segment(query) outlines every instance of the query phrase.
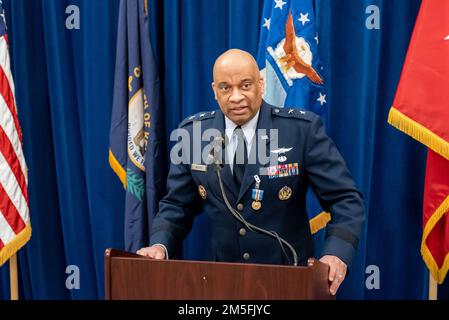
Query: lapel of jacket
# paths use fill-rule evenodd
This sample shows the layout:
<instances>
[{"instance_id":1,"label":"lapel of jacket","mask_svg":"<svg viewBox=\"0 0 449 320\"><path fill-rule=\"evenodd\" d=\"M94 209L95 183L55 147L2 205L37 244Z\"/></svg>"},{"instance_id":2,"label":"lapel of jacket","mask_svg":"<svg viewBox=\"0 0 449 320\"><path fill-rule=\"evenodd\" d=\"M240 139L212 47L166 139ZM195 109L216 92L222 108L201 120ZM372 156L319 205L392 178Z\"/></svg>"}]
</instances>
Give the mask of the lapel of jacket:
<instances>
[{"instance_id":1,"label":"lapel of jacket","mask_svg":"<svg viewBox=\"0 0 449 320\"><path fill-rule=\"evenodd\" d=\"M225 162L222 168L221 173L222 180L224 185L225 189L228 189L231 193L232 198L229 199L231 203L235 203L235 198L236 200L238 194L238 190L234 182L229 164ZM225 122L223 113L219 110L217 110L215 118L213 124L213 128L218 130L224 138L225 134ZM215 188L217 194L221 195L221 191L219 185L217 174L214 167L210 165L210 170L207 171L210 172L209 176L211 183L211 187ZM225 155L226 150L223 150L223 154Z\"/></svg>"}]
</instances>

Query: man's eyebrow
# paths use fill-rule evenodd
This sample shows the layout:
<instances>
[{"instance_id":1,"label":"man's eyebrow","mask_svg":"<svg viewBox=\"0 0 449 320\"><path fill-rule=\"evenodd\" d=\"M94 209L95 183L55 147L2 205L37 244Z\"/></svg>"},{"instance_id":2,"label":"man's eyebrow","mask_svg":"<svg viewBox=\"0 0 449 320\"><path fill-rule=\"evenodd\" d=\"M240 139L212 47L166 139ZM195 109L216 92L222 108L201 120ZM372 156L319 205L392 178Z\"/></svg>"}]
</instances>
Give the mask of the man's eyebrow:
<instances>
[{"instance_id":1,"label":"man's eyebrow","mask_svg":"<svg viewBox=\"0 0 449 320\"><path fill-rule=\"evenodd\" d=\"M242 84L248 82L253 82L253 79L251 78L245 78L247 79L243 79L240 83Z\"/></svg>"},{"instance_id":2,"label":"man's eyebrow","mask_svg":"<svg viewBox=\"0 0 449 320\"><path fill-rule=\"evenodd\" d=\"M227 82L220 82L220 84L219 82L217 86L220 88L221 88L228 85Z\"/></svg>"},{"instance_id":3,"label":"man's eyebrow","mask_svg":"<svg viewBox=\"0 0 449 320\"><path fill-rule=\"evenodd\" d=\"M251 82L251 83L255 81L251 78L246 78L242 80L241 79L240 84L242 84L246 83ZM216 85L218 86L216 87L221 88L225 86L228 86L228 83L226 82L221 82Z\"/></svg>"}]
</instances>

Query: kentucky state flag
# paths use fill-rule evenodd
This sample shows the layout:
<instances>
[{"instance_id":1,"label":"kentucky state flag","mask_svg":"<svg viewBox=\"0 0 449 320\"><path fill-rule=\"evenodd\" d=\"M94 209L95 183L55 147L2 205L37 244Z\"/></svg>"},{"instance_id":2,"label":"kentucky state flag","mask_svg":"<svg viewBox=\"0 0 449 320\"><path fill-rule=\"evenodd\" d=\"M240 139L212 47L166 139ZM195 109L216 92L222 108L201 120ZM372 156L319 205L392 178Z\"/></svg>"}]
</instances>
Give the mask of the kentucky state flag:
<instances>
[{"instance_id":1,"label":"kentucky state flag","mask_svg":"<svg viewBox=\"0 0 449 320\"><path fill-rule=\"evenodd\" d=\"M313 0L265 0L262 17L259 49L257 61L265 80L265 89L264 100L272 105L305 109L323 116L326 114L326 107L327 103L322 72L323 68L318 56L318 47L319 39L315 24L314 4ZM309 191L307 198L311 229L313 234L325 226L330 219L330 215L321 209L315 195Z\"/></svg>"},{"instance_id":2,"label":"kentucky state flag","mask_svg":"<svg viewBox=\"0 0 449 320\"><path fill-rule=\"evenodd\" d=\"M121 180L126 191L125 218L124 234L125 238L125 250L134 252L140 248L148 245L149 239L149 231L153 217L157 213L159 200L163 197L165 184L165 146L163 113L159 104L159 80L151 46L149 30L148 4L147 0L121 0L120 5L116 64L113 107L111 120L109 161L111 166Z\"/></svg>"}]
</instances>

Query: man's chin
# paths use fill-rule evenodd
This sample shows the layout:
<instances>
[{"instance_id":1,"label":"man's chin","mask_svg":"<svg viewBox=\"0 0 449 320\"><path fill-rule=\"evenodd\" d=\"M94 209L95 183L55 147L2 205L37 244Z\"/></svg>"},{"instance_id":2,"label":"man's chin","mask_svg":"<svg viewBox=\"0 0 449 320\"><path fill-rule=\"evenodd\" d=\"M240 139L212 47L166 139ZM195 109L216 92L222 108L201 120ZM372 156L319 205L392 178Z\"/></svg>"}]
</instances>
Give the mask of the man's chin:
<instances>
[{"instance_id":1,"label":"man's chin","mask_svg":"<svg viewBox=\"0 0 449 320\"><path fill-rule=\"evenodd\" d=\"M232 114L228 115L229 119L238 125L242 125L246 123L250 120L251 116L250 114L246 113L245 114L239 115Z\"/></svg>"},{"instance_id":2,"label":"man's chin","mask_svg":"<svg viewBox=\"0 0 449 320\"><path fill-rule=\"evenodd\" d=\"M251 117L251 110L247 107L243 108L235 109L229 110L229 111L227 115L232 121L239 124L244 123L246 123Z\"/></svg>"}]
</instances>

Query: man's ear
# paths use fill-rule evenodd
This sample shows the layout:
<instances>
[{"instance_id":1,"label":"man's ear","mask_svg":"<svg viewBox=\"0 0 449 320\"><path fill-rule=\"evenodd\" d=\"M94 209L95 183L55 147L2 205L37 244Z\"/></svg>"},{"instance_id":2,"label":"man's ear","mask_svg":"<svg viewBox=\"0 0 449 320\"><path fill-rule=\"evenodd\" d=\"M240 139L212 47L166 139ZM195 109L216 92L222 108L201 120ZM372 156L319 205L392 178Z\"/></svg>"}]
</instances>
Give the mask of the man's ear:
<instances>
[{"instance_id":1,"label":"man's ear","mask_svg":"<svg viewBox=\"0 0 449 320\"><path fill-rule=\"evenodd\" d=\"M217 99L217 94L216 87L214 82L213 81L211 85L214 93L214 97L216 101Z\"/></svg>"},{"instance_id":2,"label":"man's ear","mask_svg":"<svg viewBox=\"0 0 449 320\"><path fill-rule=\"evenodd\" d=\"M265 80L263 76L261 74L259 81L259 85L261 89L261 95L263 96L265 92Z\"/></svg>"}]
</instances>

